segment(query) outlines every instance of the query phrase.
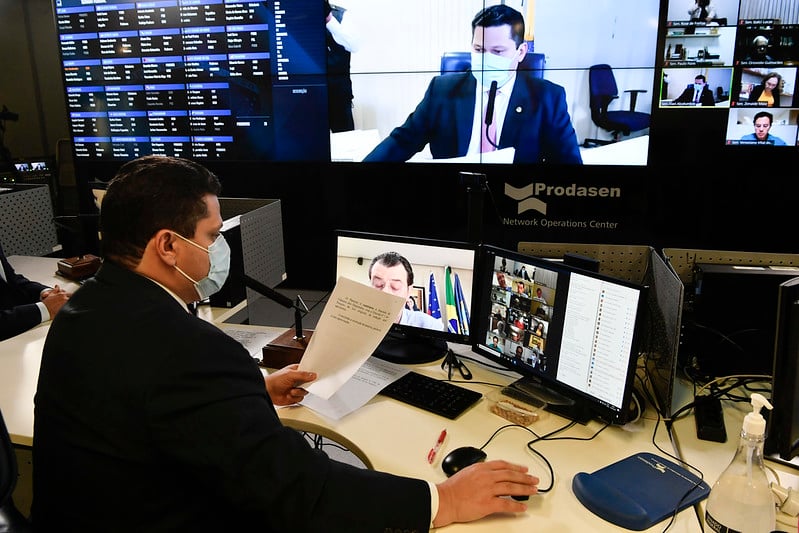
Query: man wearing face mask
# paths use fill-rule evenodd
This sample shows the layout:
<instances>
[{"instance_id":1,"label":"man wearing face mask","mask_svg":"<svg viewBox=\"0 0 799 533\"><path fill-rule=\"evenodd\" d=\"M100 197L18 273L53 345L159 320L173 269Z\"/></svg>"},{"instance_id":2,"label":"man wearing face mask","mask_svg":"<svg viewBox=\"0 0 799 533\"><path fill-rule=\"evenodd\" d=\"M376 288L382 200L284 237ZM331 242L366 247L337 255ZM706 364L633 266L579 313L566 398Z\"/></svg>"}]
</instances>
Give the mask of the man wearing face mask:
<instances>
[{"instance_id":1,"label":"man wearing face mask","mask_svg":"<svg viewBox=\"0 0 799 533\"><path fill-rule=\"evenodd\" d=\"M527 55L528 45L524 40L525 26L522 14L507 5L495 5L480 10L472 21L472 49L471 72L440 75L432 79L422 100L402 125L394 129L363 161L406 161L429 144L434 159L459 157L507 148L515 148L514 162L531 163L582 164L576 135L569 114L563 88L549 81L533 77L530 71L516 69Z\"/></svg>"},{"instance_id":2,"label":"man wearing face mask","mask_svg":"<svg viewBox=\"0 0 799 533\"><path fill-rule=\"evenodd\" d=\"M53 321L45 343L35 401L33 499L31 516L37 532L60 531L169 532L416 531L477 519L495 512L526 512L527 505L501 495L534 495L538 481L524 467L497 460L470 467L438 484L361 468L331 460L325 453L310 446L299 432L282 425L274 406L301 402L306 392L298 387L316 378L315 373L296 370L296 364L264 376L246 349L216 326L189 313L186 304L208 297L224 283L229 265L227 245L220 234L219 181L208 169L188 160L159 156L146 156L124 164L109 185L101 209L103 266L64 306Z\"/></svg>"},{"instance_id":3,"label":"man wearing face mask","mask_svg":"<svg viewBox=\"0 0 799 533\"><path fill-rule=\"evenodd\" d=\"M694 84L686 88L677 98L673 100L674 103L695 105L696 106L715 106L715 101L712 90L708 86L704 75L700 74L695 77Z\"/></svg>"}]
</instances>

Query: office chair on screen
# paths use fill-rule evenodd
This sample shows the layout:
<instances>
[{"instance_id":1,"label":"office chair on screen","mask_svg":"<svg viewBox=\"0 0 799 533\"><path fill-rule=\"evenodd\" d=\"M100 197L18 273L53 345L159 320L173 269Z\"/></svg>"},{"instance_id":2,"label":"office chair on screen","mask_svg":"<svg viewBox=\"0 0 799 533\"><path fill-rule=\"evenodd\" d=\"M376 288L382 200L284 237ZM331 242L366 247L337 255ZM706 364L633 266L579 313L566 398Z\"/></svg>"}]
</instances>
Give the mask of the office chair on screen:
<instances>
[{"instance_id":1,"label":"office chair on screen","mask_svg":"<svg viewBox=\"0 0 799 533\"><path fill-rule=\"evenodd\" d=\"M619 141L622 136L627 136L634 132L646 129L650 126L650 114L642 112L635 111L638 93L647 93L647 89L635 89L623 91L630 94L630 101L629 110L609 110L610 104L620 96L612 68L606 64L598 64L590 67L589 72L589 84L591 117L596 126L611 133L612 140L586 138L582 144L586 147L609 144Z\"/></svg>"},{"instance_id":2,"label":"office chair on screen","mask_svg":"<svg viewBox=\"0 0 799 533\"><path fill-rule=\"evenodd\" d=\"M18 472L16 453L0 411L0 533L33 533L33 526L18 509L13 502L12 495L16 485Z\"/></svg>"},{"instance_id":3,"label":"office chair on screen","mask_svg":"<svg viewBox=\"0 0 799 533\"><path fill-rule=\"evenodd\" d=\"M467 51L457 51L455 52L446 52L441 56L440 67L440 74L463 72L468 71L471 67L471 54ZM525 58L520 64L518 70L531 70L535 78L543 78L545 63L545 55L541 53L528 52Z\"/></svg>"}]
</instances>

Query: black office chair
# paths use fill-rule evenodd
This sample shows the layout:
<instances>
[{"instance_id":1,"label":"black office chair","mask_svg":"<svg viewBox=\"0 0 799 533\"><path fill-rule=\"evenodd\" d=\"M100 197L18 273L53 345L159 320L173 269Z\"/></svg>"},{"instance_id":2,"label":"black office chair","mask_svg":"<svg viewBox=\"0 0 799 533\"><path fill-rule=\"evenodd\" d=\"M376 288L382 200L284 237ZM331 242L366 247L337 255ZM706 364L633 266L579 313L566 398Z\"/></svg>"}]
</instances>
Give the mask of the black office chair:
<instances>
[{"instance_id":1,"label":"black office chair","mask_svg":"<svg viewBox=\"0 0 799 533\"><path fill-rule=\"evenodd\" d=\"M620 140L622 136L627 136L634 132L644 130L650 126L650 114L642 112L635 111L638 94L647 92L647 89L635 89L623 91L630 94L630 101L629 110L609 110L610 104L620 96L612 68L606 64L598 64L590 67L589 74L590 107L592 120L598 127L611 133L613 139L609 140L585 138L584 147L609 144Z\"/></svg>"},{"instance_id":2,"label":"black office chair","mask_svg":"<svg viewBox=\"0 0 799 533\"><path fill-rule=\"evenodd\" d=\"M18 473L16 454L0 411L0 533L33 533L33 526L17 508L12 500L12 494L16 485Z\"/></svg>"},{"instance_id":3,"label":"black office chair","mask_svg":"<svg viewBox=\"0 0 799 533\"><path fill-rule=\"evenodd\" d=\"M446 52L441 56L440 67L440 73L442 74L468 71L471 67L471 54L467 51L459 51L455 52ZM528 52L525 58L519 65L518 70L530 70L535 78L543 78L545 63L545 55L541 53Z\"/></svg>"}]
</instances>

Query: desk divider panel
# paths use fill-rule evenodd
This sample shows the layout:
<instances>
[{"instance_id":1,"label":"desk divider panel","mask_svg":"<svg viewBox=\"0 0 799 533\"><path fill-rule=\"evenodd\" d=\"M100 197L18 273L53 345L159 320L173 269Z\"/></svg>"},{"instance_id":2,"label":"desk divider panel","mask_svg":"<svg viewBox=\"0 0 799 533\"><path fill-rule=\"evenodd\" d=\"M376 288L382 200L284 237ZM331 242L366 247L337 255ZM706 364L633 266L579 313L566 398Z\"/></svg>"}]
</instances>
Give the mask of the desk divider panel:
<instances>
[{"instance_id":1,"label":"desk divider panel","mask_svg":"<svg viewBox=\"0 0 799 533\"><path fill-rule=\"evenodd\" d=\"M286 272L283 237L281 203L279 199L241 198L219 197L220 209L224 223L222 232L231 247L231 274L222 289L211 297L211 304L220 307L233 307L245 299L250 303L258 297L256 292L244 286L241 276L245 274L267 286L273 287L286 279Z\"/></svg>"},{"instance_id":2,"label":"desk divider panel","mask_svg":"<svg viewBox=\"0 0 799 533\"><path fill-rule=\"evenodd\" d=\"M518 252L543 258L562 259L565 254L576 254L598 260L600 273L648 286L646 306L645 327L640 347L640 363L644 366L651 390L655 397L661 417L669 418L686 401L675 394L677 374L677 356L679 345L684 291L682 282L661 257L652 247L640 245L518 242Z\"/></svg>"},{"instance_id":3,"label":"desk divider panel","mask_svg":"<svg viewBox=\"0 0 799 533\"><path fill-rule=\"evenodd\" d=\"M0 193L0 241L7 256L14 255L43 256L59 251L61 247L59 243L54 220L53 206L48 185L44 184L37 185L12 185L13 191Z\"/></svg>"}]
</instances>

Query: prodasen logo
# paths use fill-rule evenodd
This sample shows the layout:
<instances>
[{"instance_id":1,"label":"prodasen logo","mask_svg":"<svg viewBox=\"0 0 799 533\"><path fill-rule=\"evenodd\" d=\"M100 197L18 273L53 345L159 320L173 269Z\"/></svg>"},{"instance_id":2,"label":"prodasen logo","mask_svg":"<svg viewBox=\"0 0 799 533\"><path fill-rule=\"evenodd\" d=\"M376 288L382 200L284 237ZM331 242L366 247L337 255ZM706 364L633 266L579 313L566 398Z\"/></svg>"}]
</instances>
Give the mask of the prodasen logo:
<instances>
[{"instance_id":1,"label":"prodasen logo","mask_svg":"<svg viewBox=\"0 0 799 533\"><path fill-rule=\"evenodd\" d=\"M543 215L547 215L547 203L538 197L544 196L549 197L587 197L620 198L622 193L620 187L607 187L585 186L575 184L565 185L548 185L544 183L533 182L526 186L517 188L505 182L505 195L518 202L517 214L532 210L537 211Z\"/></svg>"}]
</instances>

